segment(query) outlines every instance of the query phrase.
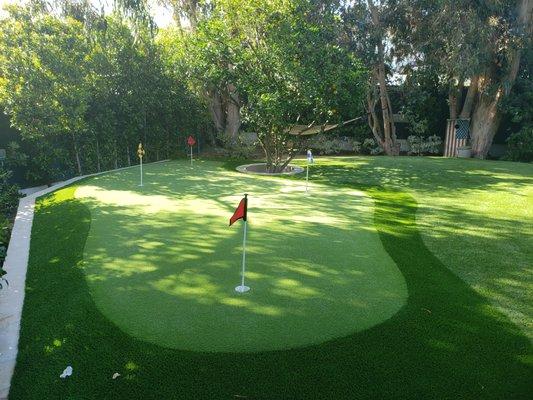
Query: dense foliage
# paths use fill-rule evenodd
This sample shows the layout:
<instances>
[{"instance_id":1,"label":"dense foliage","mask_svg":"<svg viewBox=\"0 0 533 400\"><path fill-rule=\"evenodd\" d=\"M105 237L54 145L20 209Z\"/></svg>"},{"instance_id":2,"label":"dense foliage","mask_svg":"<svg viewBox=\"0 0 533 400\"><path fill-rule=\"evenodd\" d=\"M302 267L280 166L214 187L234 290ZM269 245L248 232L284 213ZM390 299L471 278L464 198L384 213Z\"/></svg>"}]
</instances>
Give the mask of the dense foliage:
<instances>
[{"instance_id":1,"label":"dense foliage","mask_svg":"<svg viewBox=\"0 0 533 400\"><path fill-rule=\"evenodd\" d=\"M259 3L232 0L216 2L210 16L199 23L197 30L189 37L190 41L186 46L189 57L189 65L193 67L193 79L199 79L198 85L207 93L231 87L229 100L239 104L242 129L256 133L270 170L282 169L302 147L299 137L288 135L290 128L297 124L311 126L341 121L344 117L361 115L362 107L364 68L355 56L343 48L338 41L341 27L334 8L326 5L319 6L309 1L270 0Z\"/></svg>"},{"instance_id":2,"label":"dense foliage","mask_svg":"<svg viewBox=\"0 0 533 400\"><path fill-rule=\"evenodd\" d=\"M17 207L20 195L18 186L10 182L13 173L12 170L14 166L26 164L27 156L19 151L19 147L17 143L8 143L7 156L6 160L0 161L0 290L8 283L5 278L6 272L3 268L4 261L6 257L11 234L13 216Z\"/></svg>"},{"instance_id":3,"label":"dense foliage","mask_svg":"<svg viewBox=\"0 0 533 400\"><path fill-rule=\"evenodd\" d=\"M137 142L143 141L147 150L147 161L168 157L184 142L178 142L179 132L197 133L203 121L201 109L196 99L186 89L182 81L166 68L161 58L162 51L148 29L137 29L118 13L109 16L73 13L57 15L40 8L10 7L0 30L0 99L13 124L33 147L30 171L34 180L49 181L71 175L97 171L132 164Z\"/></svg>"},{"instance_id":4,"label":"dense foliage","mask_svg":"<svg viewBox=\"0 0 533 400\"><path fill-rule=\"evenodd\" d=\"M508 146L506 158L513 161L533 162L533 49L529 49L524 55L522 62L522 67L515 86L513 94L504 105L516 129L509 137L507 141Z\"/></svg>"},{"instance_id":5,"label":"dense foliage","mask_svg":"<svg viewBox=\"0 0 533 400\"><path fill-rule=\"evenodd\" d=\"M269 169L280 169L307 145L289 131L295 126L320 126L367 115L368 127L340 128L340 135L354 136L355 148L374 154L398 155L401 149L397 131L420 137L443 136L446 119L471 118L473 155L485 158L505 111L514 123L511 133L530 129L530 87L527 82L530 71L531 0L516 0L473 2L402 0L341 2L334 0L268 0L257 2L242 0L116 0L105 10L96 9L94 0L30 0L7 8L0 27L0 105L26 141L24 147L30 155L27 166L30 180L49 183L69 176L132 165L138 141L144 141L147 161L176 156L184 146L184 138L191 133L231 155L253 155L257 145L264 153ZM165 4L176 18L171 26L157 28L151 12L155 4Z\"/></svg>"},{"instance_id":6,"label":"dense foliage","mask_svg":"<svg viewBox=\"0 0 533 400\"><path fill-rule=\"evenodd\" d=\"M393 53L405 74L417 73L421 68L434 72L448 89L449 119L464 118L471 119L470 128L473 156L480 158L486 157L502 120L502 103L515 95L512 90L520 70L524 67L520 62L525 51L530 48L533 29L532 12L533 4L531 0L478 1L458 0L391 0L383 2L387 7ZM465 86L469 87L467 93L462 93Z\"/></svg>"}]
</instances>

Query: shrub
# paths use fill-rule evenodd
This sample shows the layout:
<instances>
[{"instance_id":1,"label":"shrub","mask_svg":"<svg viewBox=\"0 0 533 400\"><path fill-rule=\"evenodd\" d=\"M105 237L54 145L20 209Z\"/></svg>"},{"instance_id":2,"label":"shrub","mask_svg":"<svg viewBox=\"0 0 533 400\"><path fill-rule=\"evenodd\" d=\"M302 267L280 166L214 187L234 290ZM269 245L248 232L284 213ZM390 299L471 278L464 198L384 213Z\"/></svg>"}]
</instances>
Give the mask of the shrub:
<instances>
[{"instance_id":1,"label":"shrub","mask_svg":"<svg viewBox=\"0 0 533 400\"><path fill-rule=\"evenodd\" d=\"M363 154L377 155L382 153L384 151L383 150L379 144L378 144L374 138L368 138L363 141L363 142L361 146L361 150Z\"/></svg>"},{"instance_id":2,"label":"shrub","mask_svg":"<svg viewBox=\"0 0 533 400\"><path fill-rule=\"evenodd\" d=\"M8 183L8 180L11 176L12 172L5 169L0 169L0 290L8 281L3 277L6 275L6 271L2 268L6 256L11 230L11 226L10 217L18 204L18 199L20 198L19 189L16 185L12 185Z\"/></svg>"},{"instance_id":3,"label":"shrub","mask_svg":"<svg viewBox=\"0 0 533 400\"><path fill-rule=\"evenodd\" d=\"M9 184L8 181L12 174L12 172L4 169L0 169L0 215L6 216L12 213L16 208L20 197L19 190L18 186Z\"/></svg>"},{"instance_id":4,"label":"shrub","mask_svg":"<svg viewBox=\"0 0 533 400\"><path fill-rule=\"evenodd\" d=\"M321 155L338 154L342 149L340 141L335 137L330 136L323 134L317 134L308 139L307 143L307 147L311 149Z\"/></svg>"},{"instance_id":5,"label":"shrub","mask_svg":"<svg viewBox=\"0 0 533 400\"><path fill-rule=\"evenodd\" d=\"M239 132L236 142L223 133L218 134L217 137L222 144L222 148L218 148L217 152L219 155L235 159L250 159L255 157L258 152L258 138L257 134L249 132Z\"/></svg>"},{"instance_id":6,"label":"shrub","mask_svg":"<svg viewBox=\"0 0 533 400\"><path fill-rule=\"evenodd\" d=\"M10 221L6 218L0 215L0 289L4 286L2 285L7 283L4 277L6 275L6 271L3 268L3 264L6 256L9 239L10 237L11 225Z\"/></svg>"},{"instance_id":7,"label":"shrub","mask_svg":"<svg viewBox=\"0 0 533 400\"><path fill-rule=\"evenodd\" d=\"M305 140L304 145L305 149L311 149L318 154L323 155L338 154L344 151L359 153L361 149L361 143L350 137L340 137L322 133L320 133Z\"/></svg>"},{"instance_id":8,"label":"shrub","mask_svg":"<svg viewBox=\"0 0 533 400\"><path fill-rule=\"evenodd\" d=\"M442 143L442 139L438 136L435 135L427 137L414 135L410 135L407 139L409 146L409 154L416 154L420 155L425 154L438 154L440 151Z\"/></svg>"},{"instance_id":9,"label":"shrub","mask_svg":"<svg viewBox=\"0 0 533 400\"><path fill-rule=\"evenodd\" d=\"M520 131L512 134L507 140L508 147L505 159L510 161L531 162L533 161L533 125L531 126L526 126Z\"/></svg>"},{"instance_id":10,"label":"shrub","mask_svg":"<svg viewBox=\"0 0 533 400\"><path fill-rule=\"evenodd\" d=\"M11 222L6 218L2 216L0 216L0 245L4 244L7 245L11 228Z\"/></svg>"}]
</instances>

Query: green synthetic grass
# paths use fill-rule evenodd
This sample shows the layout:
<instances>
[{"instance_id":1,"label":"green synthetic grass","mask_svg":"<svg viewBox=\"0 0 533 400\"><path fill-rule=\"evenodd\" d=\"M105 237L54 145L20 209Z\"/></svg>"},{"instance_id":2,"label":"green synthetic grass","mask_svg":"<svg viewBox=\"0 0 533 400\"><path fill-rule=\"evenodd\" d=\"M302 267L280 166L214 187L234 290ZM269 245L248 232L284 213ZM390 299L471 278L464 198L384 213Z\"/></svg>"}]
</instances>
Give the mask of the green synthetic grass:
<instances>
[{"instance_id":1,"label":"green synthetic grass","mask_svg":"<svg viewBox=\"0 0 533 400\"><path fill-rule=\"evenodd\" d=\"M149 166L143 188L136 187L138 170L129 170L88 179L77 188L76 195L89 209L92 217L90 230L85 246L83 267L94 301L103 314L129 335L163 346L185 350L238 352L285 349L319 343L366 329L391 317L405 304L407 293L403 277L383 247L372 222L373 201L359 191L315 185L308 196L300 182L253 176L225 170L219 163L197 162L193 170L182 161ZM246 284L251 287L250 293L240 294L233 289L240 283L242 240L242 222L229 227L228 221L244 192L249 193L247 264Z\"/></svg>"},{"instance_id":2,"label":"green synthetic grass","mask_svg":"<svg viewBox=\"0 0 533 400\"><path fill-rule=\"evenodd\" d=\"M490 299L492 304L512 319L528 336L533 342L533 227L533 164L466 159L411 157L357 157L320 159L312 170L313 179L320 179L333 184L348 183L352 185L383 186L408 192L415 197L418 204L416 221L425 245L447 267L472 286L476 291Z\"/></svg>"},{"instance_id":3,"label":"green synthetic grass","mask_svg":"<svg viewBox=\"0 0 533 400\"><path fill-rule=\"evenodd\" d=\"M491 300L479 294L455 275L430 251L418 227L417 202L410 194L374 185L380 178L362 171L346 170L351 160L335 162L315 170L334 185L342 185L344 190L363 189L374 198L376 205L373 215L374 223L384 247L405 278L409 295L406 305L390 319L369 329L314 346L283 351L252 353L204 353L167 349L133 338L122 331L100 313L94 303L81 264L84 242L89 232L90 215L86 206L74 197L74 188L40 201L34 223L26 299L23 314L19 354L10 399L109 399L132 398L155 399L225 399L238 398L261 399L356 399L360 398L509 399L529 398L532 389L531 344L520 329L490 304ZM62 382L57 376L69 362L74 368L74 376ZM431 169L433 160L416 162ZM115 370L123 375L117 380L110 379ZM360 159L371 170L373 161ZM511 170L515 164L502 164ZM418 174L419 184L425 179Z\"/></svg>"}]
</instances>

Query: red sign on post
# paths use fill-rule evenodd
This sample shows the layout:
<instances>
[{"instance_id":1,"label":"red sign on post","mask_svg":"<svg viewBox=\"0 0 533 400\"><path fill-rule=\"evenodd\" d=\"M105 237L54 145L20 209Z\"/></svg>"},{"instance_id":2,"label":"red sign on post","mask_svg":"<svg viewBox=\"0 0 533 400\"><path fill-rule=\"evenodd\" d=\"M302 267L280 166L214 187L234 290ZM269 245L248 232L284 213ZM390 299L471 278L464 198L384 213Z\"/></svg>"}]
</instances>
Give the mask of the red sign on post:
<instances>
[{"instance_id":1,"label":"red sign on post","mask_svg":"<svg viewBox=\"0 0 533 400\"><path fill-rule=\"evenodd\" d=\"M193 146L196 144L196 140L193 138L195 137L189 136L187 140L187 144L192 147Z\"/></svg>"}]
</instances>

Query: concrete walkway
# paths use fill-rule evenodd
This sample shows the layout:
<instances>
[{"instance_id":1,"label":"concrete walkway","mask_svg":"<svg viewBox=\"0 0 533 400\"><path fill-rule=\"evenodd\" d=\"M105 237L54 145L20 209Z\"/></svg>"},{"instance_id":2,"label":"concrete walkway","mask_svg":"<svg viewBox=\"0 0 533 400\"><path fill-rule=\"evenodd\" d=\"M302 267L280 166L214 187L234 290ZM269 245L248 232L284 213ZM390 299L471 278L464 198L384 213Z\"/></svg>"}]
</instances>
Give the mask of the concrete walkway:
<instances>
[{"instance_id":1,"label":"concrete walkway","mask_svg":"<svg viewBox=\"0 0 533 400\"><path fill-rule=\"evenodd\" d=\"M4 400L8 398L11 379L14 371L17 355L20 326L24 297L25 282L29 256L31 232L36 198L61 188L86 177L103 174L111 171L77 177L59 183L48 188L31 194L20 200L11 236L4 267L7 273L6 277L10 285L0 290L0 400ZM138 167L138 165L119 169L114 171Z\"/></svg>"},{"instance_id":2,"label":"concrete walkway","mask_svg":"<svg viewBox=\"0 0 533 400\"><path fill-rule=\"evenodd\" d=\"M22 195L27 196L34 194L34 193L42 191L48 189L48 186L46 185L41 185L43 186L38 186L34 187L26 188L19 190L19 191ZM52 184L52 186L56 185L57 184Z\"/></svg>"}]
</instances>

